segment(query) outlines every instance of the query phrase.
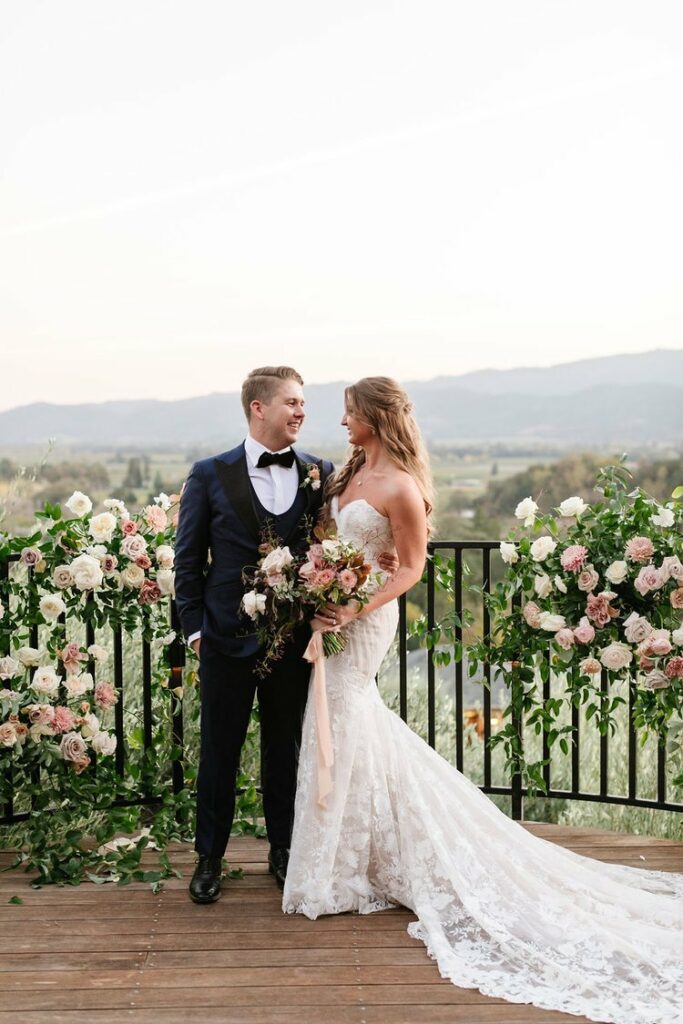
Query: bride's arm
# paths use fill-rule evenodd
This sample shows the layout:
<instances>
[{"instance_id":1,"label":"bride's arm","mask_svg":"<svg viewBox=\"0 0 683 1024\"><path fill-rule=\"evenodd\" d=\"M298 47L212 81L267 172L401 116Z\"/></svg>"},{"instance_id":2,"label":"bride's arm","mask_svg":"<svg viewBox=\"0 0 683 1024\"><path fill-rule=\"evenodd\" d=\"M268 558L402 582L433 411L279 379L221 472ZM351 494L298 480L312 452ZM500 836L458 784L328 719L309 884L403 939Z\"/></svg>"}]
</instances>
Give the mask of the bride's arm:
<instances>
[{"instance_id":1,"label":"bride's arm","mask_svg":"<svg viewBox=\"0 0 683 1024\"><path fill-rule=\"evenodd\" d=\"M424 501L413 479L405 474L398 479L387 497L386 509L390 522L399 562L398 569L358 612L355 602L342 606L328 605L327 609L335 616L337 628L364 616L405 593L421 579L424 569L427 551L427 527ZM324 621L324 628L329 628L332 620L328 623L327 616L319 615L319 620Z\"/></svg>"}]
</instances>

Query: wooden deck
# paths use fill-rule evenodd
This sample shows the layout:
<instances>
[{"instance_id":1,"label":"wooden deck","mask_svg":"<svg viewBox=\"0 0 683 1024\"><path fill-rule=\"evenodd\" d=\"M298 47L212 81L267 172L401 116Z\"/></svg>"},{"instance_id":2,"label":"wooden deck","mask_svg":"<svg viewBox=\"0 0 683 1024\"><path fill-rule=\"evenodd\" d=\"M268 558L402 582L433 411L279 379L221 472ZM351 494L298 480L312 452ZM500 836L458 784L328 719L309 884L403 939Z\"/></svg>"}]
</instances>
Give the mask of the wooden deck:
<instances>
[{"instance_id":1,"label":"wooden deck","mask_svg":"<svg viewBox=\"0 0 683 1024\"><path fill-rule=\"evenodd\" d=\"M412 915L403 909L366 916L343 915L311 922L300 916L282 916L279 893L266 868L267 845L262 841L245 838L231 842L231 865L244 867L244 879L226 882L218 904L199 908L188 900L186 888L194 857L188 847L175 847L172 859L186 877L170 880L157 896L145 885L31 889L23 872L0 873L0 1024L106 1024L118 1020L141 1024L184 1024L195 1019L202 1024L476 1024L557 1024L585 1019L491 999L443 981L421 944L405 934ZM683 843L531 823L530 830L564 846L605 861L683 872ZM7 903L15 895L23 900L22 906ZM0 854L6 866L10 855Z\"/></svg>"}]
</instances>

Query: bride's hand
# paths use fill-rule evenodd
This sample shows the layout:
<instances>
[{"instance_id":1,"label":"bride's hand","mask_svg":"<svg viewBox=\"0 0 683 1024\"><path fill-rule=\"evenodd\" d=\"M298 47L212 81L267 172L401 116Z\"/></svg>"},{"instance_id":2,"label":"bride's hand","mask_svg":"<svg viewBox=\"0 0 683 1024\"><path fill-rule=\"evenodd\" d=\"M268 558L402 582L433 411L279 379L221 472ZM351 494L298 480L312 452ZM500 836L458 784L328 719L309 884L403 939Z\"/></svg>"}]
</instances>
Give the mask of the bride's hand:
<instances>
[{"instance_id":1,"label":"bride's hand","mask_svg":"<svg viewBox=\"0 0 683 1024\"><path fill-rule=\"evenodd\" d=\"M378 556L378 563L381 569L390 575L394 575L400 566L400 562L395 551L383 551Z\"/></svg>"},{"instance_id":2,"label":"bride's hand","mask_svg":"<svg viewBox=\"0 0 683 1024\"><path fill-rule=\"evenodd\" d=\"M329 602L318 614L317 618L324 622L326 627L332 629L344 627L356 619L362 610L362 606L357 601L352 601L344 605L337 605Z\"/></svg>"}]
</instances>

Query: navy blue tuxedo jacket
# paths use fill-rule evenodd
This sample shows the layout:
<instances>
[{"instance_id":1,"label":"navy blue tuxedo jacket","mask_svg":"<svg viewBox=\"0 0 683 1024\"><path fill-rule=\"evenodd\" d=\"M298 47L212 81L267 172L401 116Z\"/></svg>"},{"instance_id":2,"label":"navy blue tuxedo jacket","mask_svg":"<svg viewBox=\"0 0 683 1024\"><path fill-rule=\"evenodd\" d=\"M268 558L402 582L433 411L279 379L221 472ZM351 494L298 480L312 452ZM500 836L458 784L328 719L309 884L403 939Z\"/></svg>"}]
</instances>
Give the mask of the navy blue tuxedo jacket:
<instances>
[{"instance_id":1,"label":"navy blue tuxedo jacket","mask_svg":"<svg viewBox=\"0 0 683 1024\"><path fill-rule=\"evenodd\" d=\"M255 567L259 559L258 549L263 525L248 472L244 442L238 448L194 463L182 492L175 550L175 577L176 603L185 637L200 630L204 639L225 653L237 657L245 657L257 651L259 646L256 636L248 633L248 620L238 612L244 591L242 572L245 567ZM282 541L294 549L305 541L305 518L315 520L323 501L323 486L314 491L309 485L298 490L296 499L298 515L289 517L291 528ZM306 453L294 452L302 484L312 463L318 465L323 483L333 468L331 463Z\"/></svg>"}]
</instances>

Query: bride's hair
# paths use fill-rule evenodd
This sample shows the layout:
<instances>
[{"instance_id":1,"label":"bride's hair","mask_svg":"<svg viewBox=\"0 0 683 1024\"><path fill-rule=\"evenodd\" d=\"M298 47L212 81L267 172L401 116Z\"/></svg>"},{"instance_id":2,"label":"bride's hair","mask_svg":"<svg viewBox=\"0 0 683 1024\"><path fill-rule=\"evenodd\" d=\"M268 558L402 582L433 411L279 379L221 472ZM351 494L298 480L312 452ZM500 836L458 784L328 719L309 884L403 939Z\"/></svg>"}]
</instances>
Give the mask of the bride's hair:
<instances>
[{"instance_id":1,"label":"bride's hair","mask_svg":"<svg viewBox=\"0 0 683 1024\"><path fill-rule=\"evenodd\" d=\"M415 479L424 500L429 529L433 505L433 487L429 459L420 431L412 412L412 405L406 392L394 379L378 376L364 378L346 388L344 394L346 406L356 416L372 428L392 462L407 472ZM332 496L343 492L351 478L365 462L365 450L360 446L352 444L340 469L328 479L325 491L327 510Z\"/></svg>"}]
</instances>

